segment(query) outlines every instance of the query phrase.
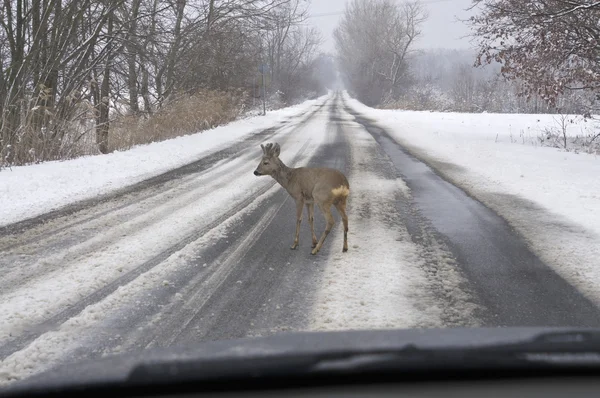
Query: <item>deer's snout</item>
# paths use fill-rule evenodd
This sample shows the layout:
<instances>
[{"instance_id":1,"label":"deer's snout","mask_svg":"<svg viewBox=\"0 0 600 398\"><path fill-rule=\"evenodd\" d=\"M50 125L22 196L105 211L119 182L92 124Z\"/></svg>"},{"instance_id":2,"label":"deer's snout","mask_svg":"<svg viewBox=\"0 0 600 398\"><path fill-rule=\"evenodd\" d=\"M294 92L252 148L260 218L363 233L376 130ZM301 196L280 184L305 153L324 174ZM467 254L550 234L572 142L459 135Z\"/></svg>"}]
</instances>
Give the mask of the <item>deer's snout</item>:
<instances>
[{"instance_id":1,"label":"deer's snout","mask_svg":"<svg viewBox=\"0 0 600 398\"><path fill-rule=\"evenodd\" d=\"M257 171L259 170L255 170L253 174L256 176L260 176L261 174L261 173Z\"/></svg>"}]
</instances>

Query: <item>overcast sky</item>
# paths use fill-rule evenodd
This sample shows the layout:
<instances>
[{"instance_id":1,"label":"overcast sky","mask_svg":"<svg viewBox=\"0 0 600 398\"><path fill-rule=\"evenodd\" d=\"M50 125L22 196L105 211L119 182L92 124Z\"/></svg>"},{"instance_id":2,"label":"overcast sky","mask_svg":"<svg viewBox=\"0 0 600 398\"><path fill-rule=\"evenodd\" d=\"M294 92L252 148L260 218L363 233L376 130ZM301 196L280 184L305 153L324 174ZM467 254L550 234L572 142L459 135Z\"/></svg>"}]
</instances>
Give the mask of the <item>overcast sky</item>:
<instances>
[{"instance_id":1,"label":"overcast sky","mask_svg":"<svg viewBox=\"0 0 600 398\"><path fill-rule=\"evenodd\" d=\"M468 29L463 23L455 20L466 18L471 14L464 10L471 4L471 0L420 0L429 11L429 18L422 28L423 34L417 45L420 48L443 48L464 49L470 47L469 39L462 37L469 33ZM310 10L312 17L307 21L320 30L324 38L323 51L333 52L334 46L332 34L349 0L311 0ZM337 15L328 15L318 16L322 14L333 14Z\"/></svg>"}]
</instances>

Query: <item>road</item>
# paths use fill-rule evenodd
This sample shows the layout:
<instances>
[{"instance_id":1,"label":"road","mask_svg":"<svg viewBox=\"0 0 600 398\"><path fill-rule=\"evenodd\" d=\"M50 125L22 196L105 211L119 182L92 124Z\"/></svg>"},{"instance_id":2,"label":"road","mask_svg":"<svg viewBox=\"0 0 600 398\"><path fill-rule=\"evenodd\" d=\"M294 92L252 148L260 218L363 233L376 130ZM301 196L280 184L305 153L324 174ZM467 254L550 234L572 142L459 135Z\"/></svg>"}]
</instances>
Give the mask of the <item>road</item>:
<instances>
[{"instance_id":1,"label":"road","mask_svg":"<svg viewBox=\"0 0 600 398\"><path fill-rule=\"evenodd\" d=\"M0 229L0 311L3 321L0 331L0 382L7 382L64 363L97 358L109 354L213 340L265 335L292 330L319 330L354 328L490 326L600 326L600 310L535 256L502 218L450 183L391 139L385 130L355 112L336 94L300 117L273 128L253 134L245 140L191 164L120 191ZM290 166L306 165L335 167L347 174L352 188L348 208L350 222L349 253L342 253L342 231L339 221L318 256L311 256L307 220L302 225L300 249L290 251L295 226L294 203L271 178L251 175L260 159L259 143L280 142L283 160ZM315 227L319 236L325 224L317 209Z\"/></svg>"}]
</instances>

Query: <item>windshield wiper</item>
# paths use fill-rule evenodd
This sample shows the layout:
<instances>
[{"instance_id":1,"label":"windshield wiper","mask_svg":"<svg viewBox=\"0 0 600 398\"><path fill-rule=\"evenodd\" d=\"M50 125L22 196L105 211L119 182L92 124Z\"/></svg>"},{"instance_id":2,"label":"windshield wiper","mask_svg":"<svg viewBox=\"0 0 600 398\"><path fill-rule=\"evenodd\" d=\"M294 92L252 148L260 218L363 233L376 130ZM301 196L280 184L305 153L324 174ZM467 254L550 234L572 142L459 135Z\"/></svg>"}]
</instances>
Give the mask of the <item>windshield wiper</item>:
<instances>
[{"instance_id":1,"label":"windshield wiper","mask_svg":"<svg viewBox=\"0 0 600 398\"><path fill-rule=\"evenodd\" d=\"M489 369L554 369L567 366L576 367L600 368L600 333L592 331L542 333L532 339L516 343L481 345L475 344L471 347L457 347L423 348L409 343L395 350L363 350L357 349L308 354L275 355L271 357L206 360L191 360L160 362L140 364L131 373L128 380L132 384L183 381L214 381L244 378L258 379L263 378L293 377L297 378L306 376L363 374L367 372L404 374L425 371L448 371L452 372Z\"/></svg>"},{"instance_id":2,"label":"windshield wiper","mask_svg":"<svg viewBox=\"0 0 600 398\"><path fill-rule=\"evenodd\" d=\"M124 354L102 360L51 371L35 380L14 385L13 393L38 391L43 394L50 392L60 395L67 391L100 390L108 393L125 390L137 392L208 391L230 391L237 389L286 387L382 382L488 379L502 377L516 377L569 375L597 377L600 372L600 329L513 328L483 329L443 329L380 331L293 333L262 338L202 343L197 346L161 349L133 354Z\"/></svg>"}]
</instances>

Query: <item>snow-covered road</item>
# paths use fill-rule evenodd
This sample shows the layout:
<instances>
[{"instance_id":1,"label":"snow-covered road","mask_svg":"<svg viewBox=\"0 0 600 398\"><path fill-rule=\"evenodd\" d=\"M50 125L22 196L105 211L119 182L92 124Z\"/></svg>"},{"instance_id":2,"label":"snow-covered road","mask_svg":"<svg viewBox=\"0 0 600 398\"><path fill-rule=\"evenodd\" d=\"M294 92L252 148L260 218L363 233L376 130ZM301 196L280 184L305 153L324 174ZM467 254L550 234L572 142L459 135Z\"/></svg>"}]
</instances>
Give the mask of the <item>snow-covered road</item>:
<instances>
[{"instance_id":1,"label":"snow-covered road","mask_svg":"<svg viewBox=\"0 0 600 398\"><path fill-rule=\"evenodd\" d=\"M334 94L297 108L293 116L263 124L259 130L236 133L235 140L214 145L200 156L171 166L183 166L142 181L144 174L139 171L131 186L28 221L3 227L0 242L0 384L30 376L57 365L117 353L210 340L265 335L291 330L312 330L494 325L600 325L600 310L535 256L501 218L407 154L385 131L363 117L341 94ZM295 225L293 201L272 179L251 174L260 159L260 143L277 140L282 148L281 158L290 166L315 165L334 167L346 172L352 189L348 208L350 252L342 254L341 229L338 223L319 255L311 256L307 222L302 225L300 250L289 251ZM325 225L317 210L315 224L318 235ZM84 190L74 196L86 198Z\"/></svg>"}]
</instances>

